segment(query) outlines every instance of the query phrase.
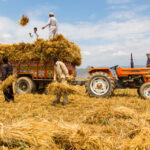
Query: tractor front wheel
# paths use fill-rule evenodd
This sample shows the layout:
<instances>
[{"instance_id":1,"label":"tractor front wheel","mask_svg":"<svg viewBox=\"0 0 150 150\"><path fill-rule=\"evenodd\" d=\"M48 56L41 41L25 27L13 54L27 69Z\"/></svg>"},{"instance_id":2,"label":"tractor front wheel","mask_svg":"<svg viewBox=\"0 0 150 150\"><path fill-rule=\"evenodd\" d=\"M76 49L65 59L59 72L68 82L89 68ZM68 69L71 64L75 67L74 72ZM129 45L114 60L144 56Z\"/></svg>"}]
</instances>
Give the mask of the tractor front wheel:
<instances>
[{"instance_id":1,"label":"tractor front wheel","mask_svg":"<svg viewBox=\"0 0 150 150\"><path fill-rule=\"evenodd\" d=\"M146 99L144 100L150 99L150 83L148 82L143 84L142 84L139 90L139 95L142 97L140 98Z\"/></svg>"},{"instance_id":2,"label":"tractor front wheel","mask_svg":"<svg viewBox=\"0 0 150 150\"><path fill-rule=\"evenodd\" d=\"M111 78L113 77L108 76L110 75L104 72L94 72L96 73L92 73L89 77L87 82L85 83L86 91L89 95L89 96L94 97L110 97L113 93L115 87L115 83L113 79Z\"/></svg>"}]
</instances>

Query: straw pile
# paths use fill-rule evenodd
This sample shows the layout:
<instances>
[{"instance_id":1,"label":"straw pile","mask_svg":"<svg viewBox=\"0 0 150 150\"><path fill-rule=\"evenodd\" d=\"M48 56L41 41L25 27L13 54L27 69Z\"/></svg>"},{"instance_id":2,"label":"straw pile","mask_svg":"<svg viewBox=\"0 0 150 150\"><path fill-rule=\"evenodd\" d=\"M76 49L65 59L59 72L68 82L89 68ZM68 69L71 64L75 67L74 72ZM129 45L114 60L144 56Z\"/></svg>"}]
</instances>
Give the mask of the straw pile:
<instances>
[{"instance_id":1,"label":"straw pile","mask_svg":"<svg viewBox=\"0 0 150 150\"><path fill-rule=\"evenodd\" d=\"M78 93L79 95L78 89L74 86L71 85L66 82L62 83L58 82L52 82L54 83L50 83L47 87L47 92L50 94L56 95L62 93L66 93L67 95L74 94Z\"/></svg>"},{"instance_id":2,"label":"straw pile","mask_svg":"<svg viewBox=\"0 0 150 150\"><path fill-rule=\"evenodd\" d=\"M6 146L11 149L11 148L23 146L26 147L30 147L31 145L35 145L33 146L37 147L39 146L46 147L54 148L53 145L51 137L52 131L52 127L54 130L54 126L47 122L35 122L31 120L26 120L19 122L15 123L10 126L6 126L6 127L2 124L0 124L0 127L3 132L1 134L0 143L4 145L8 145ZM37 132L41 130L41 129L43 129L43 131L41 132Z\"/></svg>"},{"instance_id":3,"label":"straw pile","mask_svg":"<svg viewBox=\"0 0 150 150\"><path fill-rule=\"evenodd\" d=\"M113 112L114 116L117 118L130 119L134 118L136 113L135 111L126 107L122 106L115 108Z\"/></svg>"},{"instance_id":4,"label":"straw pile","mask_svg":"<svg viewBox=\"0 0 150 150\"><path fill-rule=\"evenodd\" d=\"M0 149L7 150L70 150L141 150L150 150L150 102L142 100L137 94L137 91L133 89L126 89L124 90L120 89L115 91L114 96L108 99L104 98L90 98L85 94L80 95L78 94L69 95L68 98L71 103L65 106L59 105L53 106L52 103L55 98L55 95L35 94L15 95L15 99L16 103L4 103L4 98L2 93L0 90ZM78 87L78 91L85 93L85 88L83 87Z\"/></svg>"},{"instance_id":5,"label":"straw pile","mask_svg":"<svg viewBox=\"0 0 150 150\"><path fill-rule=\"evenodd\" d=\"M19 24L22 26L24 26L28 24L29 20L28 16L22 15L22 17L19 21Z\"/></svg>"},{"instance_id":6,"label":"straw pile","mask_svg":"<svg viewBox=\"0 0 150 150\"><path fill-rule=\"evenodd\" d=\"M25 148L29 148L32 146L36 147L38 149L62 149L67 150L72 149L76 150L81 149L91 150L92 149L100 149L103 147L103 143L101 139L95 135L91 134L93 133L82 126L81 126L77 124L71 124L64 122L56 122L52 123L48 121L43 121L39 122L32 120L26 120L19 122L15 123L10 126L5 126L2 124L0 124L0 127L2 131L0 139L0 144L6 146L10 149L15 148L13 147Z\"/></svg>"},{"instance_id":7,"label":"straw pile","mask_svg":"<svg viewBox=\"0 0 150 150\"><path fill-rule=\"evenodd\" d=\"M0 86L0 90L6 90L8 86L9 86L14 82L16 81L16 75L10 75L9 77L4 80Z\"/></svg>"},{"instance_id":8,"label":"straw pile","mask_svg":"<svg viewBox=\"0 0 150 150\"><path fill-rule=\"evenodd\" d=\"M80 49L77 45L72 42L67 40L62 34L59 34L50 40L37 39L34 43L23 43L8 45L9 44L0 45L0 61L2 60L2 56L4 55L8 56L9 60L13 62L19 62L38 61L43 61L45 62L50 61L52 56L57 56L59 60L65 62L65 63L69 63L75 66L79 66L81 63L81 58Z\"/></svg>"}]
</instances>

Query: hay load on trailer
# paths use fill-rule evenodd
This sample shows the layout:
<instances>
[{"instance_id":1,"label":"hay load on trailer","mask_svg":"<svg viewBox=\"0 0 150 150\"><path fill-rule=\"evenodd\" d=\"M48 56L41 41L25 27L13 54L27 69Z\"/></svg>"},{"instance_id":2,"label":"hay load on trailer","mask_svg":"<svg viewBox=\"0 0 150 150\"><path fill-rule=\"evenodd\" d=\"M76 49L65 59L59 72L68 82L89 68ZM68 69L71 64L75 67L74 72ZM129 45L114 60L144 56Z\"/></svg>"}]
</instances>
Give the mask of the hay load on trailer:
<instances>
[{"instance_id":1,"label":"hay load on trailer","mask_svg":"<svg viewBox=\"0 0 150 150\"><path fill-rule=\"evenodd\" d=\"M51 62L51 57L53 56L57 56L59 60L64 62L66 65L69 71L70 75L75 77L76 73L75 67L80 65L81 63L81 57L80 48L74 43L66 39L62 34L59 34L50 40L37 39L34 43L22 43L24 42L17 44L0 44L0 62L2 62L2 58L3 56L7 56L12 64L14 68L14 72L17 73L17 79L18 77L16 84L16 91L18 94L29 93L33 92L39 89L40 86L45 87L48 83L52 81L54 73L53 69L53 65Z\"/></svg>"},{"instance_id":2,"label":"hay load on trailer","mask_svg":"<svg viewBox=\"0 0 150 150\"><path fill-rule=\"evenodd\" d=\"M58 59L64 62L69 63L75 66L79 66L81 63L81 57L80 48L74 43L66 39L62 34L58 34L58 35L51 39L52 40L47 40L39 39L37 40L33 43L24 43L24 42L17 44L0 44L0 61L2 60L2 56L4 55L9 57L9 61L19 63L24 62L35 61L48 62L50 61L52 56L54 56L54 55L58 57Z\"/></svg>"}]
</instances>

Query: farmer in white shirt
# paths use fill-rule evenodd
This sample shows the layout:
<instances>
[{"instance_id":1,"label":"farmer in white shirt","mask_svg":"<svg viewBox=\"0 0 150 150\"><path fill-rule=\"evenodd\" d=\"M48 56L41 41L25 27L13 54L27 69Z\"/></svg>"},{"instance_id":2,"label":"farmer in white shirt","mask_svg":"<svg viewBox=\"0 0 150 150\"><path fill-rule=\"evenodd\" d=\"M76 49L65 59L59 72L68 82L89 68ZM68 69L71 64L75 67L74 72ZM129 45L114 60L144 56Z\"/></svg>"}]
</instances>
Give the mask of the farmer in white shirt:
<instances>
[{"instance_id":1,"label":"farmer in white shirt","mask_svg":"<svg viewBox=\"0 0 150 150\"><path fill-rule=\"evenodd\" d=\"M48 23L49 24L47 24L41 28L44 29L48 26L49 28L49 39L54 37L57 33L58 28L57 30L58 27L57 26L57 22L56 18L55 18L53 13L49 13L49 18L50 16Z\"/></svg>"}]
</instances>

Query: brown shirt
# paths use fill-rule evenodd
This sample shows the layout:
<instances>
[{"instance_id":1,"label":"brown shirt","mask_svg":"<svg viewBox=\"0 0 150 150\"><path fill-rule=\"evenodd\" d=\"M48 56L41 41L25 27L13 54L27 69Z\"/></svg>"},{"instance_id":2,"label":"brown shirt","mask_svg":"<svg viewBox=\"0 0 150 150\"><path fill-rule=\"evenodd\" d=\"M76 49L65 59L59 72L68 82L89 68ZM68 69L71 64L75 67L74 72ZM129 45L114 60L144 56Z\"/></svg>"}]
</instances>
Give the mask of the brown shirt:
<instances>
[{"instance_id":1,"label":"brown shirt","mask_svg":"<svg viewBox=\"0 0 150 150\"><path fill-rule=\"evenodd\" d=\"M69 77L69 75L68 70L66 66L63 62L59 61L58 60L54 66L54 80L61 79L66 79L64 78Z\"/></svg>"},{"instance_id":2,"label":"brown shirt","mask_svg":"<svg viewBox=\"0 0 150 150\"><path fill-rule=\"evenodd\" d=\"M10 63L6 63L4 64L3 64L1 69L2 73L2 81L4 81L8 76L13 74L13 68L11 64Z\"/></svg>"}]
</instances>

